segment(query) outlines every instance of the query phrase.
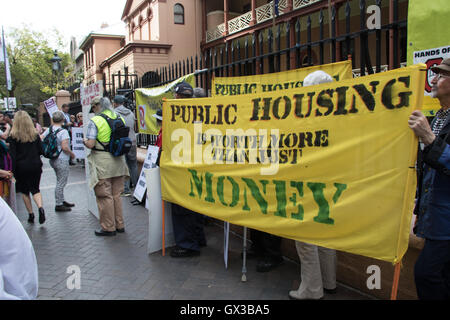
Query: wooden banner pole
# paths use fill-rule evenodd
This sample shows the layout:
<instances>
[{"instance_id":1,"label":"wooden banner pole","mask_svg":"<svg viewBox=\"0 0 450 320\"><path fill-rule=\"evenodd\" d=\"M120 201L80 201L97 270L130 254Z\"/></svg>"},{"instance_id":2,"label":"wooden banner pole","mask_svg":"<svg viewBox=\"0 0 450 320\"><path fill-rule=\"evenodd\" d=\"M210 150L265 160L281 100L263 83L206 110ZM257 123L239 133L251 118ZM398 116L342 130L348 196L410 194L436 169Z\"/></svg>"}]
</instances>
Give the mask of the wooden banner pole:
<instances>
[{"instance_id":1,"label":"wooden banner pole","mask_svg":"<svg viewBox=\"0 0 450 320\"><path fill-rule=\"evenodd\" d=\"M391 300L397 300L398 287L400 275L401 265L401 261L399 261L395 266L394 272L394 276L392 288L391 293Z\"/></svg>"}]
</instances>

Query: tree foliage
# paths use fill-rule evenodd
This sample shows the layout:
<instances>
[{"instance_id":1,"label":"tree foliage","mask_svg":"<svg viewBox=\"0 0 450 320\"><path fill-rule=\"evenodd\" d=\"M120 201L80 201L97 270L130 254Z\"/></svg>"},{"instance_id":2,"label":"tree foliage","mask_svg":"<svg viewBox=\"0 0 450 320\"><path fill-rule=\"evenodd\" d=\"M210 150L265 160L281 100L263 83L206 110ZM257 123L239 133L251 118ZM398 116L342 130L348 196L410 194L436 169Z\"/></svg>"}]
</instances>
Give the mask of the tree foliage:
<instances>
[{"instance_id":1,"label":"tree foliage","mask_svg":"<svg viewBox=\"0 0 450 320\"><path fill-rule=\"evenodd\" d=\"M73 63L69 53L64 52L65 48L62 37L57 30L53 30L45 34L32 30L27 25L20 28L13 28L6 36L6 40L12 80L12 89L9 93L9 97L16 97L18 106L31 103L37 107L39 103L49 98L55 94L57 90L66 85L66 82L73 68ZM61 60L62 70L58 77L52 70L51 60L56 49ZM6 96L4 64L0 63L0 95ZM50 47L50 42L56 43L56 48Z\"/></svg>"}]
</instances>

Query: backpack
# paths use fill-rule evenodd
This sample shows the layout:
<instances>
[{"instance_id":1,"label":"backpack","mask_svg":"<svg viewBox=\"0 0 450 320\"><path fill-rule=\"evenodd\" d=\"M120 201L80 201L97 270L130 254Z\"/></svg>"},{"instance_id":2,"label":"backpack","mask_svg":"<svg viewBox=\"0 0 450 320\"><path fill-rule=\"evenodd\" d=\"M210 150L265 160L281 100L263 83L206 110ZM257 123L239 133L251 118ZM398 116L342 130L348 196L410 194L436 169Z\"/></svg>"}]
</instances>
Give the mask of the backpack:
<instances>
[{"instance_id":1,"label":"backpack","mask_svg":"<svg viewBox=\"0 0 450 320\"><path fill-rule=\"evenodd\" d=\"M53 159L53 160L58 158L62 150L59 150L58 147L57 135L61 130L62 132L63 128L60 128L53 132L53 128L54 127L50 126L48 135L46 136L42 142L42 146L43 152L44 157L49 159Z\"/></svg>"},{"instance_id":2,"label":"backpack","mask_svg":"<svg viewBox=\"0 0 450 320\"><path fill-rule=\"evenodd\" d=\"M114 157L118 157L127 154L130 150L132 146L131 138L130 140L129 136L129 132L130 128L126 126L121 117L119 116L115 119L110 118L104 114L99 115L106 120L111 130L110 140L108 144L106 145L97 140L104 148L104 150L98 150L101 151L110 152Z\"/></svg>"}]
</instances>

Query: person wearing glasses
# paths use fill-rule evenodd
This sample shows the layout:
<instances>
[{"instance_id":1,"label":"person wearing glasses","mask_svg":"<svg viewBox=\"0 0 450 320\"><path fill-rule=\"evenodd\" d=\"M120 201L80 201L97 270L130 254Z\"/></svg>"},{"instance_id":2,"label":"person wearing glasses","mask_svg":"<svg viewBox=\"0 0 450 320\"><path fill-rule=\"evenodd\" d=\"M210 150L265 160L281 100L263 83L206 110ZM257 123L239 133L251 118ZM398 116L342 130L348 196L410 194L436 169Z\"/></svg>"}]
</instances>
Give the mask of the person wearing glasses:
<instances>
[{"instance_id":1,"label":"person wearing glasses","mask_svg":"<svg viewBox=\"0 0 450 320\"><path fill-rule=\"evenodd\" d=\"M430 125L423 113L417 110L412 113L408 121L408 125L419 139L421 143L417 162L418 178L417 202L414 212L417 216L414 231L417 236L425 239L424 247L416 262L414 273L418 298L422 300L450 300L450 144L450 58L442 60L441 64L430 68L436 74L432 81L432 95L439 100L441 107L432 121Z\"/></svg>"}]
</instances>

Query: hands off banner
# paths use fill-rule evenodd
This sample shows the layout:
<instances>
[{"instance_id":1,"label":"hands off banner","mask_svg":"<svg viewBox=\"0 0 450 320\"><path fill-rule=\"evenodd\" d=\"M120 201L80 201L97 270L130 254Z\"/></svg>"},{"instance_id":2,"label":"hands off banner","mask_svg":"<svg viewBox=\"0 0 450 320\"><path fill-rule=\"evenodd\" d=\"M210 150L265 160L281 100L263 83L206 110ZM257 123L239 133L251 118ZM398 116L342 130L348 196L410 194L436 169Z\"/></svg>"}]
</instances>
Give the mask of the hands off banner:
<instances>
[{"instance_id":1,"label":"hands off banner","mask_svg":"<svg viewBox=\"0 0 450 320\"><path fill-rule=\"evenodd\" d=\"M450 8L447 0L421 1L423 0L409 0L408 5L408 57L408 65L423 63L427 66L427 73L425 89L424 93L423 112L426 116L434 116L441 107L438 99L432 97L431 92L431 80L435 75L430 68L441 63L443 59L450 58L450 43L448 35L448 31L450 27Z\"/></svg>"},{"instance_id":2,"label":"hands off banner","mask_svg":"<svg viewBox=\"0 0 450 320\"><path fill-rule=\"evenodd\" d=\"M318 70L322 70L332 76L336 81L353 78L352 71L352 63L350 59L346 61L292 70L284 72L274 73L261 75L234 77L215 77L212 82L212 96L231 96L247 94L252 94L292 89L302 87L304 78L310 73Z\"/></svg>"},{"instance_id":3,"label":"hands off banner","mask_svg":"<svg viewBox=\"0 0 450 320\"><path fill-rule=\"evenodd\" d=\"M407 249L416 187L415 164L418 140L408 126L408 119L412 111L421 108L425 79L425 65L418 65L364 77L308 87L239 96L164 101L163 110L163 150L161 162L162 195L164 200L182 205L189 209L218 219L292 239L395 263L399 262Z\"/></svg>"},{"instance_id":4,"label":"hands off banner","mask_svg":"<svg viewBox=\"0 0 450 320\"><path fill-rule=\"evenodd\" d=\"M153 116L157 110L162 108L163 103L163 99L170 99L174 98L173 91L174 87L180 82L184 81L190 84L194 89L195 85L195 79L194 74L189 74L165 86L148 89L136 89L135 91L137 110L138 129L139 133L152 134L158 134L159 130L156 120Z\"/></svg>"}]
</instances>

